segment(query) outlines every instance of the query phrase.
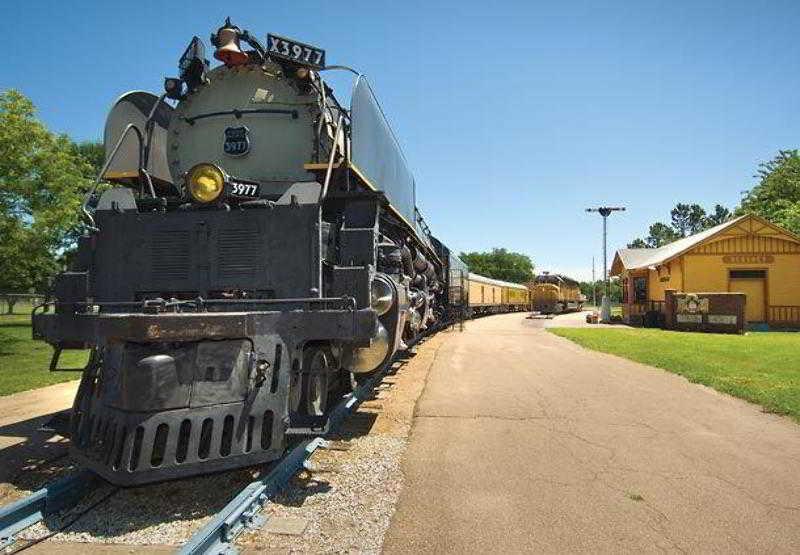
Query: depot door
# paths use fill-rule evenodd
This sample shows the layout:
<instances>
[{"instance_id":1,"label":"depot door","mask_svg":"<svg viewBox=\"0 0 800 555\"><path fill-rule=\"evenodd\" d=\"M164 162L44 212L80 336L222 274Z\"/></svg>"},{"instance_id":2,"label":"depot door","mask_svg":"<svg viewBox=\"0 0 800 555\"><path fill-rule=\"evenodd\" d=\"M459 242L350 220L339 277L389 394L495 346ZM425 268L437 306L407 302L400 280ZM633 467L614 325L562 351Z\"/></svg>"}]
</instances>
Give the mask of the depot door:
<instances>
[{"instance_id":1,"label":"depot door","mask_svg":"<svg viewBox=\"0 0 800 555\"><path fill-rule=\"evenodd\" d=\"M748 322L762 322L766 321L765 308L766 276L760 277L746 277L738 278L733 271L731 276L729 290L732 292L740 292L746 295L745 315Z\"/></svg>"}]
</instances>

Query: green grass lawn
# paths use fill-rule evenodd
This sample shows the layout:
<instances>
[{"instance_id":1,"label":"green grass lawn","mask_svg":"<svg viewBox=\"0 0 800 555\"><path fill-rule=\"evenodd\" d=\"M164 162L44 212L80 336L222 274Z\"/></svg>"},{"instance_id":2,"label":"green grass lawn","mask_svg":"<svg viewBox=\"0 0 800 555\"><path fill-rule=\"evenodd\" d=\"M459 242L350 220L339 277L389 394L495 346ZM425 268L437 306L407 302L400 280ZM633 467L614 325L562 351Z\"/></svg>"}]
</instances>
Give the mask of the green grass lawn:
<instances>
[{"instance_id":1,"label":"green grass lawn","mask_svg":"<svg viewBox=\"0 0 800 555\"><path fill-rule=\"evenodd\" d=\"M800 422L800 333L752 333L745 335L732 335L674 332L652 329L614 329L550 328L550 332L573 341L584 347L620 356L679 374L692 381L758 404L770 412L788 415Z\"/></svg>"},{"instance_id":2,"label":"green grass lawn","mask_svg":"<svg viewBox=\"0 0 800 555\"><path fill-rule=\"evenodd\" d=\"M81 375L77 372L48 372L52 348L44 342L31 340L30 307L19 302L15 308L15 315L0 315L0 396L76 379ZM74 351L65 351L58 366L74 368L83 366L88 356L86 352Z\"/></svg>"}]
</instances>

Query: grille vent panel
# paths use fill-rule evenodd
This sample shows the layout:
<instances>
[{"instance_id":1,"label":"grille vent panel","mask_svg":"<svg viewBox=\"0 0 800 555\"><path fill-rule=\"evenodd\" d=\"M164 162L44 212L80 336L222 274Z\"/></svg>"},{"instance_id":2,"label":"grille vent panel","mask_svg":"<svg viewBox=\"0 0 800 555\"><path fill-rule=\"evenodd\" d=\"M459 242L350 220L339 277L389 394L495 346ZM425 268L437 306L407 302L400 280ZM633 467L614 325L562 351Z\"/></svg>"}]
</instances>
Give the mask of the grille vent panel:
<instances>
[{"instance_id":1,"label":"grille vent panel","mask_svg":"<svg viewBox=\"0 0 800 555\"><path fill-rule=\"evenodd\" d=\"M185 280L189 277L191 254L190 235L188 231L161 231L155 233L151 242L151 280L156 281Z\"/></svg>"},{"instance_id":2,"label":"grille vent panel","mask_svg":"<svg viewBox=\"0 0 800 555\"><path fill-rule=\"evenodd\" d=\"M256 272L259 234L256 229L229 229L220 231L217 239L218 273L220 278L227 279L253 276Z\"/></svg>"}]
</instances>

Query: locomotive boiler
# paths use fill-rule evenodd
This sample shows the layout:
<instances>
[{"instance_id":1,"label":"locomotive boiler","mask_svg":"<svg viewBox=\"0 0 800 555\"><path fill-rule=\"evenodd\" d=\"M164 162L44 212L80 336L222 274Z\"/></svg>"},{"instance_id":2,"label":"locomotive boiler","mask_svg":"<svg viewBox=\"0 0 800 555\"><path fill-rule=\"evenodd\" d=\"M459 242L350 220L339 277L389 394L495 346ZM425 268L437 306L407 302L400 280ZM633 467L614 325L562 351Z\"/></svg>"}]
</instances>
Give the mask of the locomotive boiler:
<instances>
[{"instance_id":1,"label":"locomotive boiler","mask_svg":"<svg viewBox=\"0 0 800 555\"><path fill-rule=\"evenodd\" d=\"M332 398L386 364L397 350L443 321L451 307L450 267L459 265L446 246L431 235L416 206L415 182L397 141L365 77L351 70L354 80L349 107L342 104L322 76L329 70L323 49L271 34L264 43L228 21L211 36L216 67L206 59L204 43L195 36L178 62L179 76L166 78L162 95L134 92L122 96L111 110L105 127L106 163L97 182L110 183L88 192L84 208L87 232L80 238L73 266L55 279L53 311L34 311L34 335L55 347L50 369L58 369L59 354L66 349L92 349L74 404L71 421L72 452L82 463L115 484L131 485L260 463L281 457L289 437L324 432Z\"/></svg>"}]
</instances>

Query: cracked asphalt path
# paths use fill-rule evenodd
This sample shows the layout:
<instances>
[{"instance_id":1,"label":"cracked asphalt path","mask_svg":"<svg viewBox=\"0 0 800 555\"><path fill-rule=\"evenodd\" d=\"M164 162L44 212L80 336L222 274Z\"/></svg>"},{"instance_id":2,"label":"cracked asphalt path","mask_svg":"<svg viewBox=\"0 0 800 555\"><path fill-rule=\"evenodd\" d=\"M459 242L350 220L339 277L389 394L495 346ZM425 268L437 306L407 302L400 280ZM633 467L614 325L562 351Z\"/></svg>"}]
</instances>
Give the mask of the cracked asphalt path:
<instances>
[{"instance_id":1,"label":"cracked asphalt path","mask_svg":"<svg viewBox=\"0 0 800 555\"><path fill-rule=\"evenodd\" d=\"M403 467L407 479L383 547L386 552L756 552L800 552L800 426L788 419L762 412L760 408L658 369L581 348L542 329L545 324L516 313L467 322L466 331L454 334L440 346L417 409Z\"/></svg>"}]
</instances>

